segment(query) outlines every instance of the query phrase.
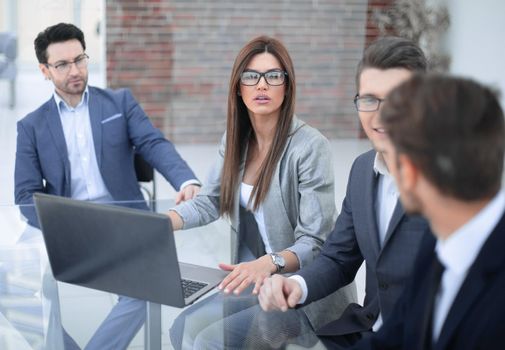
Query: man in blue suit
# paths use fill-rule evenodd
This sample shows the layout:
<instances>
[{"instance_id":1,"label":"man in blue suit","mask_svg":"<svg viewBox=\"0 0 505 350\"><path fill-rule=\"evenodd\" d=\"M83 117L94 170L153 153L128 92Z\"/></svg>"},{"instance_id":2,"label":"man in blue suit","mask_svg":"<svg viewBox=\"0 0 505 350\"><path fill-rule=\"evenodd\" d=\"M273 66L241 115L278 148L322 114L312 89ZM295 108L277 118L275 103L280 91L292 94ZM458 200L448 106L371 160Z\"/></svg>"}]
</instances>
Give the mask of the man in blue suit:
<instances>
[{"instance_id":1,"label":"man in blue suit","mask_svg":"<svg viewBox=\"0 0 505 350\"><path fill-rule=\"evenodd\" d=\"M276 275L265 281L259 296L260 304L264 310L283 310L320 299L353 281L360 266L364 261L366 266L366 292L363 305L350 304L340 318L314 331L317 336L329 347L352 345L365 334L380 329L383 319L388 317L403 290L405 282L410 275L421 240L429 231L426 221L419 217L407 216L398 198L398 192L389 170L390 165L381 153L382 144L388 139L379 118L379 111L386 96L392 89L412 76L414 72L424 72L426 68L426 59L420 48L411 41L395 37L386 37L374 42L366 49L358 66L356 79L357 93L354 101L364 130L374 148L358 157L353 163L350 173L345 198L334 229L327 239L320 253L313 262L289 278Z\"/></svg>"},{"instance_id":2,"label":"man in blue suit","mask_svg":"<svg viewBox=\"0 0 505 350\"><path fill-rule=\"evenodd\" d=\"M55 89L54 95L40 107L17 123L18 128L15 174L15 200L17 204L33 204L32 196L36 191L85 200L101 202L120 201L136 201L132 206L147 209L138 184L133 163L134 152L138 153L157 170L179 191L176 202L192 198L199 191L199 183L194 174L172 145L152 124L129 90L124 89L113 91L88 86L88 58L83 32L72 24L60 24L49 27L38 35L34 43L40 69L45 77L53 82ZM122 349L126 347L145 321L145 302L121 296L119 301L88 343L87 349ZM38 222L33 206L21 206L21 210L30 225L38 227ZM65 348L78 348L77 344L65 333Z\"/></svg>"},{"instance_id":3,"label":"man in blue suit","mask_svg":"<svg viewBox=\"0 0 505 350\"><path fill-rule=\"evenodd\" d=\"M408 212L423 214L428 220L437 241L424 240L411 278L400 301L379 332L357 344L356 349L434 349L439 350L502 349L505 345L505 257L502 250L505 245L505 193L501 188L505 147L505 130L504 115L497 98L493 92L471 80L438 76L416 76L392 92L380 115L392 142L384 145L383 152L393 166L391 170L397 182L402 203Z\"/></svg>"}]
</instances>

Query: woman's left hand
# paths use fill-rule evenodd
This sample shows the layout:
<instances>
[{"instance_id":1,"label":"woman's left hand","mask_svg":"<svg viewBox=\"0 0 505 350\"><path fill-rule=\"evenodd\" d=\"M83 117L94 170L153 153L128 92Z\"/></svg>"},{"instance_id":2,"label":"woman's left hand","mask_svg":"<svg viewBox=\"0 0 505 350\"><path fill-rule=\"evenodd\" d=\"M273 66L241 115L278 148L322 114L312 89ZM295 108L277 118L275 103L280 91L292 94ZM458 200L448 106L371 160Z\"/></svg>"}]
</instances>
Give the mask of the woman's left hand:
<instances>
[{"instance_id":1,"label":"woman's left hand","mask_svg":"<svg viewBox=\"0 0 505 350\"><path fill-rule=\"evenodd\" d=\"M219 266L222 270L231 271L229 275L222 281L218 288L226 293L232 293L238 295L252 283L256 284L252 294L258 294L261 286L263 283L264 279L270 276L276 271L276 267L273 263L269 255L265 255L253 261L233 265L221 263Z\"/></svg>"}]
</instances>

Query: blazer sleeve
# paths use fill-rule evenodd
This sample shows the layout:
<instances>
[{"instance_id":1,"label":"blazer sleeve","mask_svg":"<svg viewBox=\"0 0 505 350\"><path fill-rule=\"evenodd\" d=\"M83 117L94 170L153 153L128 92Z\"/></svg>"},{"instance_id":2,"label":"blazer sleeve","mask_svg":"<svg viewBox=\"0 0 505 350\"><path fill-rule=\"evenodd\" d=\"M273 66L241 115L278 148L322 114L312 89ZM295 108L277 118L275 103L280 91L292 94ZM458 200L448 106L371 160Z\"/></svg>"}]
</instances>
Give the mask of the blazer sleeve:
<instances>
[{"instance_id":1,"label":"blazer sleeve","mask_svg":"<svg viewBox=\"0 0 505 350\"><path fill-rule=\"evenodd\" d=\"M353 205L352 201L353 175L356 170L356 161L352 166L346 191L346 195L343 202L341 212L337 219L334 229L329 235L324 244L320 253L315 259L313 263L296 272L303 277L307 283L308 293L305 304L324 297L352 282L356 274L364 259L361 253L356 236L352 211Z\"/></svg>"},{"instance_id":2,"label":"blazer sleeve","mask_svg":"<svg viewBox=\"0 0 505 350\"><path fill-rule=\"evenodd\" d=\"M193 172L179 154L172 143L164 137L160 130L154 127L145 113L128 89L124 89L124 100L123 102L126 113L128 132L131 141L136 149L148 163L161 173L170 184L178 191L183 183L189 180L197 179Z\"/></svg>"},{"instance_id":3,"label":"blazer sleeve","mask_svg":"<svg viewBox=\"0 0 505 350\"><path fill-rule=\"evenodd\" d=\"M336 211L334 197L334 175L329 141L318 133L310 142L301 143L299 148L295 149L299 156L296 169L298 180L298 191L296 195L299 202L298 218L294 229L295 243L286 249L296 254L301 268L312 262L319 253L328 233L332 231Z\"/></svg>"},{"instance_id":4,"label":"blazer sleeve","mask_svg":"<svg viewBox=\"0 0 505 350\"><path fill-rule=\"evenodd\" d=\"M183 229L187 229L200 226L205 225L218 219L220 215L220 196L221 174L224 161L225 143L225 136L223 136L219 149L217 159L208 174L207 180L196 197L190 200L183 202L171 209L177 212L181 217L183 221Z\"/></svg>"},{"instance_id":5,"label":"blazer sleeve","mask_svg":"<svg viewBox=\"0 0 505 350\"><path fill-rule=\"evenodd\" d=\"M15 181L15 203L20 206L20 211L27 219L30 225L37 227L39 226L35 210L33 204L33 194L37 192L44 192L43 177L35 144L33 135L29 132L31 128L27 128L21 121L17 123L17 142L14 179Z\"/></svg>"}]
</instances>

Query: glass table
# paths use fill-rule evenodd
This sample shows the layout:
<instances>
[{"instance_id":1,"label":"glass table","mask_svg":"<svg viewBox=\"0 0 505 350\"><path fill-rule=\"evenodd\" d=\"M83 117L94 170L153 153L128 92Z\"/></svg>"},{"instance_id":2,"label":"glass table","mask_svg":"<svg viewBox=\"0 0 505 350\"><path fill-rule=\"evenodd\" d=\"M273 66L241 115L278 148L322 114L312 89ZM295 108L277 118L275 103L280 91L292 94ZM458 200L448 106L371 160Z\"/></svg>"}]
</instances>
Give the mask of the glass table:
<instances>
[{"instance_id":1,"label":"glass table","mask_svg":"<svg viewBox=\"0 0 505 350\"><path fill-rule=\"evenodd\" d=\"M28 225L20 213L20 207L13 206L0 206L0 225L2 229L0 236L0 349L63 349L62 333L62 309L59 288L67 284L57 282L52 275L41 231ZM259 307L255 296L243 295L239 297L227 299L225 314L232 308L236 299L240 303L246 302L250 307L250 316L244 333L245 337L239 341L240 348L285 348L288 343L288 348L324 348L303 320L296 321L299 317L297 310L291 310L286 313L276 312L264 313ZM179 261L212 267L216 267L219 262L230 262L230 233L228 221L219 220L211 224L203 227L177 232L175 236ZM162 341L162 333L166 333L173 321L183 309L179 309L148 302L142 349L153 349L172 348L167 340ZM227 344L236 330L230 322L217 322L214 326L213 337L223 344ZM149 204L158 212L165 212L174 205L173 200L158 200ZM82 287L74 287L88 291L92 290Z\"/></svg>"}]
</instances>

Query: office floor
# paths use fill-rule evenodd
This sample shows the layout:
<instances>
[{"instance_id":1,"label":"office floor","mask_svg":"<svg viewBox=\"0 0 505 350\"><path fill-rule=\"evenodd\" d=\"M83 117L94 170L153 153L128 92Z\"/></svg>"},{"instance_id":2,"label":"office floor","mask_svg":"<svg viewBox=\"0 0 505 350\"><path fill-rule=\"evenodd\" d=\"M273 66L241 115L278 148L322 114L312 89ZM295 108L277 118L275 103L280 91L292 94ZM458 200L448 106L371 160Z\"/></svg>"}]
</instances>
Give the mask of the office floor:
<instances>
[{"instance_id":1,"label":"office floor","mask_svg":"<svg viewBox=\"0 0 505 350\"><path fill-rule=\"evenodd\" d=\"M16 122L48 99L53 91L51 83L44 80L42 76L37 70L20 70L16 88L17 94L17 103L14 109L8 109L8 83L0 80L0 158L2 162L0 173L0 206L14 204L13 194L14 184L13 178L16 141ZM83 346L106 315L115 301L115 296L110 294L65 284L59 284L60 301L64 326L79 344ZM371 146L366 140L331 140L336 183L335 190L335 200L339 209L344 196L348 173L353 159ZM184 249L185 252L193 251L179 256L180 260L210 265L229 259L229 235L225 229L220 234L205 238L205 229L196 234L188 235L181 234L176 237L178 248L190 247L194 239L206 239L209 243L209 250L213 251L214 260L201 261L202 253L189 249ZM204 181L208 170L215 158L217 148L217 144L189 145L178 144L176 147L182 156L193 169L199 178ZM162 341L164 349L170 349L168 330L174 318L181 311L170 307L163 307L162 312L163 322ZM165 180L157 174L158 198L163 199L173 198L175 192ZM128 349L143 349L143 333L141 330ZM362 301L364 288L364 273L361 269L357 278L359 296ZM89 85L103 86L103 81L97 73L90 73Z\"/></svg>"}]
</instances>

